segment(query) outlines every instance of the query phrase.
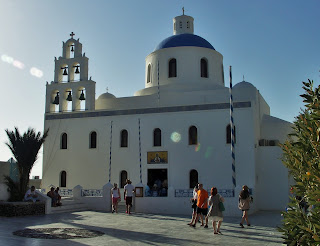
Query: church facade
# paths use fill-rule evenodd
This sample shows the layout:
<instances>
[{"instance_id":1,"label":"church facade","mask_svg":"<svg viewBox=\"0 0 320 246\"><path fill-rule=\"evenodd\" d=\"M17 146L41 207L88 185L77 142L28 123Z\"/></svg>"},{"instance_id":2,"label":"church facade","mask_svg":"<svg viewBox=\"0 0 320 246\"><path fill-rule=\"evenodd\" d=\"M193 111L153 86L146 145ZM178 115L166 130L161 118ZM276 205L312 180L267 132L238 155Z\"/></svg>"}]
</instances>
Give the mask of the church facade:
<instances>
[{"instance_id":1,"label":"church facade","mask_svg":"<svg viewBox=\"0 0 320 246\"><path fill-rule=\"evenodd\" d=\"M223 56L206 40L194 34L194 19L184 14L173 19L173 35L163 40L146 58L144 88L138 91L131 97L118 98L107 91L96 99L95 92L95 83L88 75L88 59L82 51L82 44L71 35L70 39L63 43L63 55L55 59L55 70L54 81L46 84L46 102L44 128L49 129L49 135L44 143L42 188L48 189L51 185L71 189L78 185L88 189L100 189L107 183L118 183L120 187L124 186L125 179L130 179L135 186L144 188L142 197L135 197L136 211L156 213L178 213L189 214L191 210L189 201L192 190L196 183L203 183L205 190L215 186L226 199L226 214L237 214L238 194L243 184L249 186L254 197L253 210L283 210L288 202L289 181L288 172L281 162L282 150L277 144L284 141L291 128L290 123L270 115L270 109L267 103L254 85L245 81L236 84L232 89L235 142L235 170L232 169L229 88L225 86ZM237 186L231 181L234 175Z\"/></svg>"}]
</instances>

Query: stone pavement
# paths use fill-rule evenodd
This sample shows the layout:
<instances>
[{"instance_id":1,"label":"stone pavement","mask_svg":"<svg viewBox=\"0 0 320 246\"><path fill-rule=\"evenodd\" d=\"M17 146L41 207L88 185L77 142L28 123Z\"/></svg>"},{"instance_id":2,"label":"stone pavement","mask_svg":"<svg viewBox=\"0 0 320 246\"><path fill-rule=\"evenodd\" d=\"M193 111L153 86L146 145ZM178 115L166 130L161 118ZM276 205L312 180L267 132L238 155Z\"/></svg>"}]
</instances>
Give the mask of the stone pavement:
<instances>
[{"instance_id":1,"label":"stone pavement","mask_svg":"<svg viewBox=\"0 0 320 246\"><path fill-rule=\"evenodd\" d=\"M259 212L250 216L252 227L240 228L239 223L240 218L230 217L225 217L221 229L222 235L214 235L211 220L209 220L209 229L201 228L199 223L195 229L186 224L190 222L190 216L154 215L150 214L134 213L130 215L123 213L116 214L91 211L78 212L9 218L5 217L0 217L0 245L13 246L18 246L22 245L31 246L41 246L62 245L66 246L95 245L99 246L108 245L188 245L244 245L248 246L253 245L282 245L281 235L275 228L281 224L281 217L280 212ZM39 229L35 236L41 236L42 238L30 238L13 235L13 232L26 229L35 229ZM84 231L83 229L98 231L104 233L91 238L77 238L79 231ZM74 238L72 239L41 239L48 236L52 236L51 232L53 227L56 232L65 233L66 238ZM62 228L69 228L65 230Z\"/></svg>"}]
</instances>

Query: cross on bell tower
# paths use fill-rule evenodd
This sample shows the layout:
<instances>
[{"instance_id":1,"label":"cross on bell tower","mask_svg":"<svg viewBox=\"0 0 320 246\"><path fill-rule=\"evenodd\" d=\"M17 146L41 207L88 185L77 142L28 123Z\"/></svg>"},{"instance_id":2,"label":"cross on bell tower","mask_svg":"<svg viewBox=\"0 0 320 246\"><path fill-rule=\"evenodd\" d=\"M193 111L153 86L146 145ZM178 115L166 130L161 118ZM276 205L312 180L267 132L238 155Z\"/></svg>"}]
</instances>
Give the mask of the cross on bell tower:
<instances>
[{"instance_id":1,"label":"cross on bell tower","mask_svg":"<svg viewBox=\"0 0 320 246\"><path fill-rule=\"evenodd\" d=\"M73 40L73 36L76 34L72 32L71 33L70 35Z\"/></svg>"}]
</instances>

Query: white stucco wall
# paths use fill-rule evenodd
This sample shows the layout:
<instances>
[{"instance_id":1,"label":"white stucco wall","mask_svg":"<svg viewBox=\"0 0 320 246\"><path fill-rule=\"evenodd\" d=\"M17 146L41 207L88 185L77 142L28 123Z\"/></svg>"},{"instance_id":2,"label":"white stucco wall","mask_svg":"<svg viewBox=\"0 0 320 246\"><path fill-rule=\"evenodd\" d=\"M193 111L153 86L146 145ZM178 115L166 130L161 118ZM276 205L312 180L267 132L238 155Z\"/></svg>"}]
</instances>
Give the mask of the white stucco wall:
<instances>
[{"instance_id":1,"label":"white stucco wall","mask_svg":"<svg viewBox=\"0 0 320 246\"><path fill-rule=\"evenodd\" d=\"M146 63L145 72L146 70L145 85L146 88L158 85L158 60L159 62L159 84L164 85L174 83L181 83L185 84L196 83L199 85L202 83L208 83L224 85L222 55L218 52L212 49L199 47L193 47L190 46L186 47L178 47L161 49L153 52L146 57ZM177 64L177 77L168 78L169 60L175 57ZM200 78L200 62L203 57L208 60L208 78ZM147 83L147 68L150 63L151 65L151 83Z\"/></svg>"},{"instance_id":2,"label":"white stucco wall","mask_svg":"<svg viewBox=\"0 0 320 246\"><path fill-rule=\"evenodd\" d=\"M148 168L168 168L169 185L178 189L189 188L189 170L196 169L199 173L199 180L209 187L216 186L223 188L230 188L231 182L231 164L230 145L225 143L226 127L229 123L229 109L212 111L171 113L161 114L127 115L108 117L97 117L78 119L70 119L46 121L46 128L51 129L44 147L44 162L43 185L47 186L51 184L59 186L59 174L63 170L70 174L67 178L68 187L72 188L80 183L84 188L98 188L108 181L110 138L110 125L113 121L112 150L112 182L119 183L120 170L127 170L129 178L138 181L140 172L139 168L138 129L138 118L141 122L141 139L142 159L143 183L147 184L146 175ZM236 148L237 162L242 164L236 167L239 174L239 181L253 186L253 181L244 180L240 177L245 173L254 173L254 169L250 168L254 160L254 137L250 130L249 120L252 116L249 109L240 109L235 111L237 138ZM150 165L146 163L148 151L168 151L169 164ZM193 125L198 128L198 138L199 146L188 145L188 128ZM162 147L153 147L152 140L154 128L160 128L162 132ZM129 136L129 147L125 148L120 148L120 133L121 129L127 129ZM89 133L96 130L98 136L97 149L89 149ZM68 150L60 149L60 137L63 132L68 133ZM173 132L181 133L181 141L177 143L173 142L170 137ZM180 177L175 176L178 172ZM95 177L93 181L91 177Z\"/></svg>"}]
</instances>

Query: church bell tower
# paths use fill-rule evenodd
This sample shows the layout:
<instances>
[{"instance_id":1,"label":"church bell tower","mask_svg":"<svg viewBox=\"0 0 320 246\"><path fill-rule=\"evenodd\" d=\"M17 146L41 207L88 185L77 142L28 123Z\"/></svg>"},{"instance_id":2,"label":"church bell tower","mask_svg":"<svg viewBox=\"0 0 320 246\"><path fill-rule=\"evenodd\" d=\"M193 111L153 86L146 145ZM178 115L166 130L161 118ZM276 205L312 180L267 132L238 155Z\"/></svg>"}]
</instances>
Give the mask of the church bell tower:
<instances>
[{"instance_id":1,"label":"church bell tower","mask_svg":"<svg viewBox=\"0 0 320 246\"><path fill-rule=\"evenodd\" d=\"M88 59L82 51L82 45L77 38L77 40L72 37L75 35L72 31L70 39L63 43L63 48L62 55L58 59L55 57L54 81L46 84L46 113L74 112L79 111L95 110L95 82L88 78Z\"/></svg>"}]
</instances>

